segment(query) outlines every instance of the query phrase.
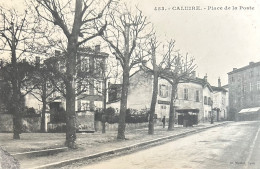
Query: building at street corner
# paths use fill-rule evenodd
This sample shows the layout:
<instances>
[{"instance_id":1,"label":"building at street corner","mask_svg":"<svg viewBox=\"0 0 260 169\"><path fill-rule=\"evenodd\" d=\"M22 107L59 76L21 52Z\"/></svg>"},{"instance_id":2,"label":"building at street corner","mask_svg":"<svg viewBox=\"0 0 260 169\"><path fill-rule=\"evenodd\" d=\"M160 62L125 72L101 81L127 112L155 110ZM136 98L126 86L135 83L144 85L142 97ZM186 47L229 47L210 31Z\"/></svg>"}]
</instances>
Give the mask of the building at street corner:
<instances>
[{"instance_id":1,"label":"building at street corner","mask_svg":"<svg viewBox=\"0 0 260 169\"><path fill-rule=\"evenodd\" d=\"M212 114L212 99L213 95L212 91L213 91L210 85L207 81L207 74L203 79L196 77L195 71L190 78L187 82L182 82L178 84L177 91L177 98L175 102L176 111L175 116L176 114L175 119L177 119L178 124L183 124L183 119L187 118L187 115L189 119L190 118L192 124L197 124L200 122L208 122Z\"/></svg>"},{"instance_id":2,"label":"building at street corner","mask_svg":"<svg viewBox=\"0 0 260 169\"><path fill-rule=\"evenodd\" d=\"M249 64L241 68L233 68L233 71L229 72L228 75L229 101L229 105L230 119L233 120L260 120L260 62L250 62Z\"/></svg>"},{"instance_id":3,"label":"building at street corner","mask_svg":"<svg viewBox=\"0 0 260 169\"><path fill-rule=\"evenodd\" d=\"M176 121L174 122L177 124L183 125L183 121L188 115L188 117L192 124L197 124L200 122L204 122L208 121L212 111L212 106L211 104L213 95L213 91L210 85L207 81L207 75L202 79L195 76L195 71L192 77L187 81L178 84L177 91L177 96L176 100L173 105L176 111L175 116ZM130 78L130 84L129 88L128 97L127 107L130 108L139 110L144 109L150 109L153 87L153 76L150 74L144 72L143 70L139 70L134 74ZM165 116L167 120L169 117L171 94L171 84L164 79L159 78L158 87L158 93L156 106L155 111L155 118L161 119ZM120 107L120 100L116 96L120 96L119 92L121 92L119 88L121 84L110 84L114 89L109 91L109 100L110 104L106 107L110 106L119 109Z\"/></svg>"}]
</instances>

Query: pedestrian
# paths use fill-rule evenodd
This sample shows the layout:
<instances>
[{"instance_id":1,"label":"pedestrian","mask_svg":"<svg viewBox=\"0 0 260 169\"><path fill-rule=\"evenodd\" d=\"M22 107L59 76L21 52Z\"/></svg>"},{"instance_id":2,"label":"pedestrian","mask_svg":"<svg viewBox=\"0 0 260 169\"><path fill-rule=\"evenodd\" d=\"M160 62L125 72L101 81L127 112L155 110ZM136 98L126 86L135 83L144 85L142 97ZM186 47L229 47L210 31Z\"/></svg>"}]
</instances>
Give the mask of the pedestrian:
<instances>
[{"instance_id":1,"label":"pedestrian","mask_svg":"<svg viewBox=\"0 0 260 169\"><path fill-rule=\"evenodd\" d=\"M165 127L165 115L162 120L163 126L164 129Z\"/></svg>"}]
</instances>

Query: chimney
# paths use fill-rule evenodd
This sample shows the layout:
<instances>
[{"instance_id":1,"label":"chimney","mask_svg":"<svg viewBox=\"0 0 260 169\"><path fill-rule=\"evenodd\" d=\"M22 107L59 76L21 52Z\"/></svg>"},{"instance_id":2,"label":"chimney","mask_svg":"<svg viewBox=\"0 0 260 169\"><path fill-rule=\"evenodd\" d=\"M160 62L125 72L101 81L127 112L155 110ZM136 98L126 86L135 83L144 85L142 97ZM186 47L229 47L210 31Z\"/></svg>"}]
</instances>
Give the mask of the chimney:
<instances>
[{"instance_id":1,"label":"chimney","mask_svg":"<svg viewBox=\"0 0 260 169\"><path fill-rule=\"evenodd\" d=\"M100 45L96 45L95 48L95 52L98 53L100 52Z\"/></svg>"},{"instance_id":2,"label":"chimney","mask_svg":"<svg viewBox=\"0 0 260 169\"><path fill-rule=\"evenodd\" d=\"M237 70L237 68L233 68L233 71Z\"/></svg>"},{"instance_id":3,"label":"chimney","mask_svg":"<svg viewBox=\"0 0 260 169\"><path fill-rule=\"evenodd\" d=\"M254 62L249 62L249 66L250 65L254 64Z\"/></svg>"},{"instance_id":4,"label":"chimney","mask_svg":"<svg viewBox=\"0 0 260 169\"><path fill-rule=\"evenodd\" d=\"M204 79L207 83L207 73L204 77Z\"/></svg>"},{"instance_id":5,"label":"chimney","mask_svg":"<svg viewBox=\"0 0 260 169\"><path fill-rule=\"evenodd\" d=\"M191 73L191 77L194 78L196 78L196 71L192 71Z\"/></svg>"},{"instance_id":6,"label":"chimney","mask_svg":"<svg viewBox=\"0 0 260 169\"><path fill-rule=\"evenodd\" d=\"M219 76L218 81L218 87L221 87L221 80Z\"/></svg>"},{"instance_id":7,"label":"chimney","mask_svg":"<svg viewBox=\"0 0 260 169\"><path fill-rule=\"evenodd\" d=\"M23 59L22 62L25 63L26 63L26 59Z\"/></svg>"}]
</instances>

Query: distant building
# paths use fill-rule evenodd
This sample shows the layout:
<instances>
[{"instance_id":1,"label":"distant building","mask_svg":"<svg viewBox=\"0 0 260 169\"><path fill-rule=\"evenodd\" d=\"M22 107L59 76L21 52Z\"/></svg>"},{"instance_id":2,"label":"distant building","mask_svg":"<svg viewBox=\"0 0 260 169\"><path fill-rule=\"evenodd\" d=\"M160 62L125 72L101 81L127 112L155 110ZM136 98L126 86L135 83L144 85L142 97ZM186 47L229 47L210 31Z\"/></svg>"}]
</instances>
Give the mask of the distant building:
<instances>
[{"instance_id":1,"label":"distant building","mask_svg":"<svg viewBox=\"0 0 260 169\"><path fill-rule=\"evenodd\" d=\"M227 108L228 92L225 88L221 86L221 81L219 77L218 82L218 87L212 86L213 92L213 107L212 105L214 112L215 110L215 117L217 121L222 120L227 120Z\"/></svg>"},{"instance_id":2,"label":"distant building","mask_svg":"<svg viewBox=\"0 0 260 169\"><path fill-rule=\"evenodd\" d=\"M250 116L251 119L260 119L258 106L259 108L260 106L260 62L255 63L250 61L249 65L245 66L241 68L233 68L233 71L229 72L228 75L229 100L229 105L230 119L234 120L238 120L240 115L241 116Z\"/></svg>"}]
</instances>

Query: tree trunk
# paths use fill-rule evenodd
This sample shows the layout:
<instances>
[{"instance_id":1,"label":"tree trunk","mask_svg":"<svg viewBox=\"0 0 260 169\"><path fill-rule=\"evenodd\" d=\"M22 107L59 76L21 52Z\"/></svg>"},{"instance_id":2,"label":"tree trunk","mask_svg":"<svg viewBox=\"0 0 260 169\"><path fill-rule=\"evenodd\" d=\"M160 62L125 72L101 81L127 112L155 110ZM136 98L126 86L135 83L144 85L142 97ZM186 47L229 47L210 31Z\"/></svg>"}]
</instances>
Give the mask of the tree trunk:
<instances>
[{"instance_id":1,"label":"tree trunk","mask_svg":"<svg viewBox=\"0 0 260 169\"><path fill-rule=\"evenodd\" d=\"M66 86L66 130L66 141L65 145L69 147L69 148L73 148L73 149L77 148L76 141L76 120L75 103L75 95L74 82L73 80L68 84Z\"/></svg>"},{"instance_id":2,"label":"tree trunk","mask_svg":"<svg viewBox=\"0 0 260 169\"><path fill-rule=\"evenodd\" d=\"M156 56L155 51L156 53L156 48L154 43L151 43L152 55L153 72L153 91L151 103L150 110L149 122L148 127L148 134L152 135L153 133L154 135L154 117L156 104L157 100L158 90L158 85L159 71L156 62Z\"/></svg>"},{"instance_id":3,"label":"tree trunk","mask_svg":"<svg viewBox=\"0 0 260 169\"><path fill-rule=\"evenodd\" d=\"M45 123L46 125L45 121L46 121L45 117L46 113L46 108L47 104L46 99L46 95L47 89L46 88L46 84L44 81L43 88L42 102L43 104L42 111L41 126L41 132L46 132L45 127L46 129Z\"/></svg>"},{"instance_id":4,"label":"tree trunk","mask_svg":"<svg viewBox=\"0 0 260 169\"><path fill-rule=\"evenodd\" d=\"M15 38L13 34L12 41L11 53L12 57L11 59L12 69L12 82L11 80L13 93L12 96L12 104L13 122L13 139L20 139L20 135L22 131L22 117L21 113L22 113L20 108L21 108L20 90L19 86L18 73L17 62L16 53Z\"/></svg>"},{"instance_id":5,"label":"tree trunk","mask_svg":"<svg viewBox=\"0 0 260 169\"><path fill-rule=\"evenodd\" d=\"M77 148L76 143L76 121L75 102L75 75L76 59L77 47L75 41L76 40L72 38L72 39L68 44L68 51L66 71L66 97L66 129L67 127L66 136L66 140L65 145L69 147L70 148Z\"/></svg>"},{"instance_id":6,"label":"tree trunk","mask_svg":"<svg viewBox=\"0 0 260 169\"><path fill-rule=\"evenodd\" d=\"M15 78L13 81L13 94L12 105L13 121L13 139L20 139L20 135L22 131L22 114L20 107L21 109L21 103L19 91L18 86L18 82Z\"/></svg>"},{"instance_id":7,"label":"tree trunk","mask_svg":"<svg viewBox=\"0 0 260 169\"><path fill-rule=\"evenodd\" d=\"M105 129L106 125L105 127L106 120L105 116L106 117L105 111L106 113L106 104L107 90L107 84L106 86L107 81L108 80L104 79L104 83L103 96L104 97L103 100L103 107L102 122L102 133L106 133L106 127Z\"/></svg>"},{"instance_id":8,"label":"tree trunk","mask_svg":"<svg viewBox=\"0 0 260 169\"><path fill-rule=\"evenodd\" d=\"M119 122L118 126L118 130L117 139L125 139L125 120L127 105L128 90L129 82L129 76L130 68L129 64L130 62L129 47L129 37L130 25L125 25L125 32L126 32L124 48L124 57L125 59L123 67L123 80L121 96L120 107Z\"/></svg>"},{"instance_id":9,"label":"tree trunk","mask_svg":"<svg viewBox=\"0 0 260 169\"><path fill-rule=\"evenodd\" d=\"M152 135L153 133L154 135L154 117L156 104L157 100L158 90L158 72L156 71L154 71L153 86L153 91L151 103L150 110L149 122L148 129L148 134Z\"/></svg>"},{"instance_id":10,"label":"tree trunk","mask_svg":"<svg viewBox=\"0 0 260 169\"><path fill-rule=\"evenodd\" d=\"M173 130L174 126L174 120L175 122L174 118L175 112L175 108L173 104L174 104L175 98L175 94L177 86L177 85L172 84L171 91L171 98L170 107L169 118L168 131L169 131Z\"/></svg>"},{"instance_id":11,"label":"tree trunk","mask_svg":"<svg viewBox=\"0 0 260 169\"><path fill-rule=\"evenodd\" d=\"M83 1L81 0L76 0L76 4L75 10L74 21L71 34L68 38L67 53L66 52L67 57L66 64L66 83L65 81L66 87L66 129L67 127L66 136L66 140L65 145L66 145L70 148L74 149L77 148L76 141L76 128L77 130L76 123L75 101L76 94L75 96L75 89L76 63L76 59L78 48L78 39L80 31L81 23L82 5Z\"/></svg>"},{"instance_id":12,"label":"tree trunk","mask_svg":"<svg viewBox=\"0 0 260 169\"><path fill-rule=\"evenodd\" d=\"M123 73L123 79L122 90L121 97L120 108L119 121L118 130L117 139L125 139L125 120L127 105L128 88L129 84L129 70L130 69L126 68Z\"/></svg>"}]
</instances>

